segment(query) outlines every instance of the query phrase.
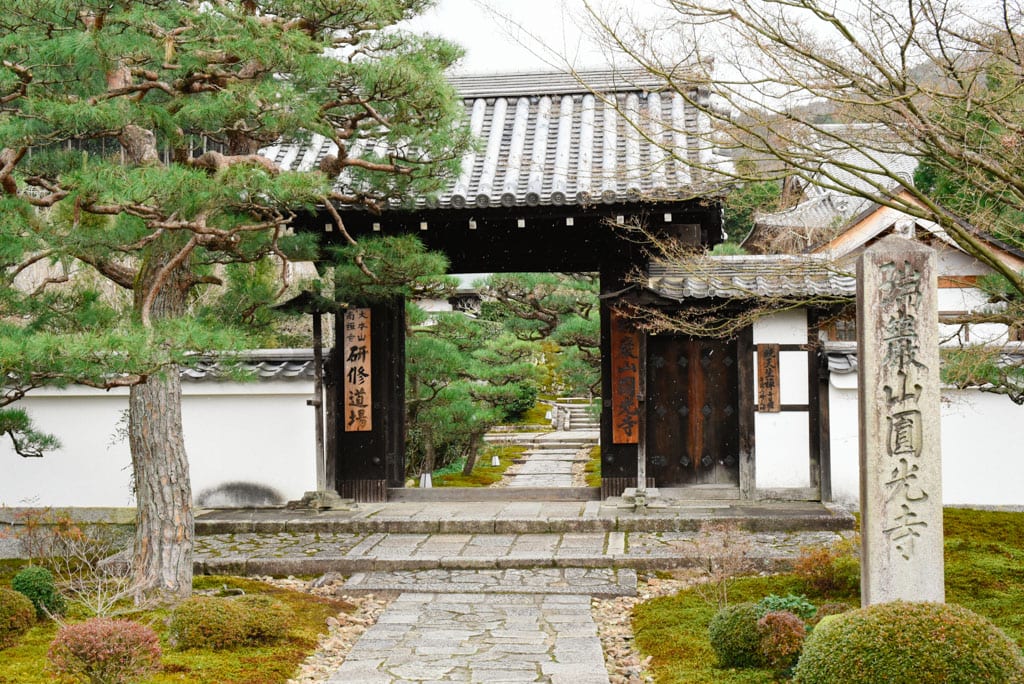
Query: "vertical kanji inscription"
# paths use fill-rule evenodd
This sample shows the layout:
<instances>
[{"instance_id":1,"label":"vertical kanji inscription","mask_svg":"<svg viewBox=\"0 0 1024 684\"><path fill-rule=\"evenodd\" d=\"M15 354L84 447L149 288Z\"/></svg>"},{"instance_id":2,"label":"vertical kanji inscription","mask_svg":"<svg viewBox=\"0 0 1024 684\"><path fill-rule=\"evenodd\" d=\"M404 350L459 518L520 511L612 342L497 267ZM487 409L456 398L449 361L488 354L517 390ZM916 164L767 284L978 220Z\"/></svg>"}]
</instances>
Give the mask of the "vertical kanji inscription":
<instances>
[{"instance_id":1,"label":"vertical kanji inscription","mask_svg":"<svg viewBox=\"0 0 1024 684\"><path fill-rule=\"evenodd\" d=\"M344 377L344 398L345 432L371 431L372 427L371 356L371 310L367 308L348 309L344 315L343 357Z\"/></svg>"},{"instance_id":2,"label":"vertical kanji inscription","mask_svg":"<svg viewBox=\"0 0 1024 684\"><path fill-rule=\"evenodd\" d=\"M758 368L758 412L777 412L781 411L779 373L779 354L780 350L778 344L758 344L757 348Z\"/></svg>"},{"instance_id":3,"label":"vertical kanji inscription","mask_svg":"<svg viewBox=\"0 0 1024 684\"><path fill-rule=\"evenodd\" d=\"M625 319L619 314L613 312L611 318L611 348L612 354L611 373L613 437L613 444L638 444L639 431L639 354L640 344L639 333L630 327Z\"/></svg>"}]
</instances>

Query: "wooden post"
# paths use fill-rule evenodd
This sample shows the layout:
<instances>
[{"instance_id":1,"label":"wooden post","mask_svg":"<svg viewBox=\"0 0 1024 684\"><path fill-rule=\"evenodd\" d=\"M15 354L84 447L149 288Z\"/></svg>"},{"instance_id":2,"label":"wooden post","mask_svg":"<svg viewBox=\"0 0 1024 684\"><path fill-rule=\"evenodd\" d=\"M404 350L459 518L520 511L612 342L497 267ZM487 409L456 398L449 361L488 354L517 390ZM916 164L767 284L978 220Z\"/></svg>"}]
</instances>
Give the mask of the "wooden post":
<instances>
[{"instance_id":1,"label":"wooden post","mask_svg":"<svg viewBox=\"0 0 1024 684\"><path fill-rule=\"evenodd\" d=\"M637 479L635 505L638 509L646 506L647 483L646 466L646 437L647 415L646 403L647 367L647 334L642 332L638 334L638 352L637 367L638 371L637 386L638 418L637 430L638 434L637 459Z\"/></svg>"},{"instance_id":2,"label":"wooden post","mask_svg":"<svg viewBox=\"0 0 1024 684\"><path fill-rule=\"evenodd\" d=\"M324 446L323 383L322 317L322 313L317 311L313 313L313 347L314 369L314 397L306 403L314 408L315 414L316 485L317 491L322 492L328 490L328 484L326 474L326 454Z\"/></svg>"}]
</instances>

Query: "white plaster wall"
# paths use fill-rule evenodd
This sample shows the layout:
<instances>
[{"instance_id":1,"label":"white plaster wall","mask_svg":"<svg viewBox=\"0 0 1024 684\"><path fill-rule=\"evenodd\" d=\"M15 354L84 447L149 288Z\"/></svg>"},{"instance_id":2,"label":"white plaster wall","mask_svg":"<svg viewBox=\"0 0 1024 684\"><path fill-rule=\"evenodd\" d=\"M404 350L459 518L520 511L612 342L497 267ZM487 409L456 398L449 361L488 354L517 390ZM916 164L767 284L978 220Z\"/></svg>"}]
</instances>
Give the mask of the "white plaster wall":
<instances>
[{"instance_id":1,"label":"white plaster wall","mask_svg":"<svg viewBox=\"0 0 1024 684\"><path fill-rule=\"evenodd\" d=\"M806 311L802 309L797 309L759 318L753 323L753 344L760 344L776 343L781 344L805 344L807 340L807 324Z\"/></svg>"},{"instance_id":2,"label":"white plaster wall","mask_svg":"<svg viewBox=\"0 0 1024 684\"><path fill-rule=\"evenodd\" d=\"M183 383L183 427L190 466L193 496L235 481L272 488L283 501L295 499L315 487L313 410L304 403L313 394L311 381L285 380L253 383ZM106 392L75 387L34 393L20 403L41 429L57 435L63 446L41 458L25 459L14 453L8 441L0 444L0 506L133 506L129 449L126 440L116 435L127 404L126 390Z\"/></svg>"},{"instance_id":3,"label":"white plaster wall","mask_svg":"<svg viewBox=\"0 0 1024 684\"><path fill-rule=\"evenodd\" d=\"M1004 505L1024 505L1024 461L1022 447L1024 443L1024 406L1019 406L1002 396L971 390L945 389L943 393L941 416L943 475L943 499L946 504ZM855 374L832 374L830 384L831 448L833 495L837 501L854 504L859 500L858 410Z\"/></svg>"},{"instance_id":4,"label":"white plaster wall","mask_svg":"<svg viewBox=\"0 0 1024 684\"><path fill-rule=\"evenodd\" d=\"M755 419L756 486L763 488L794 487L809 487L809 449L808 416L806 412L761 413L757 412Z\"/></svg>"},{"instance_id":5,"label":"white plaster wall","mask_svg":"<svg viewBox=\"0 0 1024 684\"><path fill-rule=\"evenodd\" d=\"M809 487L809 428L808 413L802 410L774 413L755 412L754 433L756 468L756 486L762 488ZM753 344L805 344L807 340L807 321L805 310L795 310L761 318L754 323ZM806 404L808 400L807 352L780 351L779 368L780 401L784 404ZM757 372L754 376L754 396L757 397ZM757 367L757 355L755 350L753 364Z\"/></svg>"}]
</instances>

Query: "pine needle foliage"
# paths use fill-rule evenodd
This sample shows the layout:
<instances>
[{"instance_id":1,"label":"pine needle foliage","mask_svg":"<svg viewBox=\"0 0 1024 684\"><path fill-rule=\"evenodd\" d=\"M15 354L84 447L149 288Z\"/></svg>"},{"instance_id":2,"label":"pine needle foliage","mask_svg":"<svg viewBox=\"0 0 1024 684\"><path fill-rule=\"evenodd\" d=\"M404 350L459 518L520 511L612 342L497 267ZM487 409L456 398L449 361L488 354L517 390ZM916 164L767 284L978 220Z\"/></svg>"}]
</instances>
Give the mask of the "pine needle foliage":
<instances>
[{"instance_id":1,"label":"pine needle foliage","mask_svg":"<svg viewBox=\"0 0 1024 684\"><path fill-rule=\"evenodd\" d=\"M285 261L313 258L316 241L292 230L297 218L321 207L357 207L373 211L437 191L455 171L470 137L461 124L462 107L443 75L461 51L438 37L413 35L397 26L432 5L428 0L156 0L142 3L122 1L12 0L0 17L0 367L5 383L0 400L0 427L31 453L49 446L32 424L5 408L41 385L78 382L103 387L130 385L129 434L139 501L138 599L152 594L184 596L190 591L191 516L186 457L180 432L179 368L190 352L244 347L270 330L265 307L284 292ZM285 168L270 149L327 140L334 146L314 167Z\"/></svg>"}]
</instances>

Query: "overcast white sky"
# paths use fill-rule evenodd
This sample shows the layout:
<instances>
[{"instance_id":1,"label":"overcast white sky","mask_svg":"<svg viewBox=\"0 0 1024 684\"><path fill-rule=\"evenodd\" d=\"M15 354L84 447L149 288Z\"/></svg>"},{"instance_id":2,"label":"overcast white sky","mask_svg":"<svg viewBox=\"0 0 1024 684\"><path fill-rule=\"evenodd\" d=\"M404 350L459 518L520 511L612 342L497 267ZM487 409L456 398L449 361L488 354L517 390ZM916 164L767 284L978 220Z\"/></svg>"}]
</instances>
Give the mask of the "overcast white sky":
<instances>
[{"instance_id":1,"label":"overcast white sky","mask_svg":"<svg viewBox=\"0 0 1024 684\"><path fill-rule=\"evenodd\" d=\"M560 69L557 55L565 57L577 68L600 66L607 63L597 45L578 24L583 12L582 0L440 0L435 8L415 22L414 29L441 35L462 46L467 52L457 71L461 73L484 73ZM651 8L651 2L642 0L598 0L600 5ZM507 17L525 29L524 33L502 21L495 13ZM540 39L550 51L542 55L545 51L530 34Z\"/></svg>"}]
</instances>

